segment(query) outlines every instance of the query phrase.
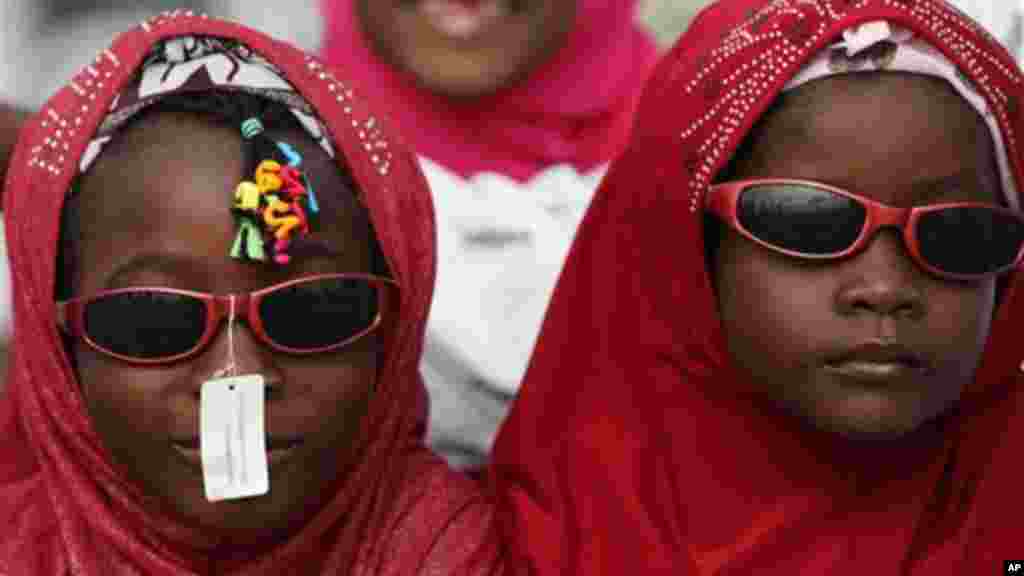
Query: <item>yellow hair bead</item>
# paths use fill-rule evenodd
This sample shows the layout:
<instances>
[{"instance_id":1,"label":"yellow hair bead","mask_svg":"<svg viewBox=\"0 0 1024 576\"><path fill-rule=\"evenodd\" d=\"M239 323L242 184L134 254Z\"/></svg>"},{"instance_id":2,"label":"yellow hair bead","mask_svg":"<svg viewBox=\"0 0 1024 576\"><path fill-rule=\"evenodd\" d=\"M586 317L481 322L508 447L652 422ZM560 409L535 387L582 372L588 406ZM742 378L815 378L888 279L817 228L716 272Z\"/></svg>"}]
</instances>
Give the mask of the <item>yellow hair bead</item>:
<instances>
[{"instance_id":1,"label":"yellow hair bead","mask_svg":"<svg viewBox=\"0 0 1024 576\"><path fill-rule=\"evenodd\" d=\"M235 208L247 211L258 211L260 204L260 196L262 192L258 186L254 183L249 181L243 181L236 187L234 198L236 199L234 204Z\"/></svg>"},{"instance_id":2,"label":"yellow hair bead","mask_svg":"<svg viewBox=\"0 0 1024 576\"><path fill-rule=\"evenodd\" d=\"M265 160L260 163L257 168L255 174L255 181L263 193L279 191L283 185L283 182L280 176L281 164L272 160Z\"/></svg>"}]
</instances>

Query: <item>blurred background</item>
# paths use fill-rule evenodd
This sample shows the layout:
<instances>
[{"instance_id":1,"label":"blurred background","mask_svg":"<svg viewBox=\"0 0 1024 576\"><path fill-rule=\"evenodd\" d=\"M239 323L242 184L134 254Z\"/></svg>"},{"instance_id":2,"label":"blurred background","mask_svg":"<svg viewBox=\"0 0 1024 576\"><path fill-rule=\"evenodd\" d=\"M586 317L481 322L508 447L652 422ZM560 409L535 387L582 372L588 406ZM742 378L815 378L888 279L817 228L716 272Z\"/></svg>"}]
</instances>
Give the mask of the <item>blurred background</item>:
<instances>
[{"instance_id":1,"label":"blurred background","mask_svg":"<svg viewBox=\"0 0 1024 576\"><path fill-rule=\"evenodd\" d=\"M310 50L315 50L320 44L319 0L126 0L1 0L3 9L0 13L0 98L33 108L37 107L68 78L91 60L97 52L107 46L115 34L158 12L178 8L204 11L212 15L233 18ZM983 23L1020 58L1022 54L1024 11L1024 0L952 0L961 8ZM643 0L640 15L664 47L670 45L708 0ZM8 274L0 268L0 346L9 335L10 288ZM7 264L4 243L0 241L0 267Z\"/></svg>"},{"instance_id":2,"label":"blurred background","mask_svg":"<svg viewBox=\"0 0 1024 576\"><path fill-rule=\"evenodd\" d=\"M83 66L117 33L158 12L178 8L201 10L213 15L234 18L307 49L314 50L319 46L321 33L317 7L320 0L235 0L1 0L0 22L0 97L31 106L37 106L66 79ZM1021 48L1024 0L953 0L963 9L984 23L1019 56ZM668 46L681 33L698 10L710 2L706 0L642 0L641 16L664 46Z\"/></svg>"},{"instance_id":3,"label":"blurred background","mask_svg":"<svg viewBox=\"0 0 1024 576\"><path fill-rule=\"evenodd\" d=\"M0 16L0 96L20 102L38 105L70 76L91 60L95 53L104 48L115 34L160 11L181 8L207 12L211 15L234 18L307 49L315 50L319 44L321 33L318 17L319 0L288 0L286 12L279 0L0 0L5 7ZM683 30L690 19L707 0L643 0L642 16L663 43L668 44Z\"/></svg>"}]
</instances>

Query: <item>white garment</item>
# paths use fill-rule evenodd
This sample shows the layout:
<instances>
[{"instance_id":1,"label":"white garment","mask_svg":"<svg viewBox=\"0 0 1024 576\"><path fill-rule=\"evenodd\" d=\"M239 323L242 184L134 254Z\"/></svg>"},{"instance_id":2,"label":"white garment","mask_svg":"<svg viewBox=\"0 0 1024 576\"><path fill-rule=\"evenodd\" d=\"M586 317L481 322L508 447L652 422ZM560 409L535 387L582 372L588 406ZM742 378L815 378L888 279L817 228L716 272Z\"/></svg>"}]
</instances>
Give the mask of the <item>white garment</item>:
<instances>
[{"instance_id":1,"label":"white garment","mask_svg":"<svg viewBox=\"0 0 1024 576\"><path fill-rule=\"evenodd\" d=\"M523 184L496 173L481 173L467 180L423 157L420 162L432 190L437 226L437 273L434 296L428 323L422 373L431 398L430 444L457 466L479 464L489 451L499 424L523 377L553 289L579 223L606 168L602 167L583 175L568 165L553 166Z\"/></svg>"}]
</instances>

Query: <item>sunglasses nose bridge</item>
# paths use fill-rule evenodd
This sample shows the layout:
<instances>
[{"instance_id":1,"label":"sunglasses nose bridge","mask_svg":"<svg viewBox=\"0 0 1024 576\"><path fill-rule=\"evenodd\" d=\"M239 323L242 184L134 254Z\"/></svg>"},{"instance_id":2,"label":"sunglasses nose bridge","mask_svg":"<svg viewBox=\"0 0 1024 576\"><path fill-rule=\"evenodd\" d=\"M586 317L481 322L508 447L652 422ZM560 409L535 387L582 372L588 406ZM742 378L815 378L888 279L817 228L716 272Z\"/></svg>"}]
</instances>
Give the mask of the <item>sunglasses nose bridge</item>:
<instances>
[{"instance_id":1,"label":"sunglasses nose bridge","mask_svg":"<svg viewBox=\"0 0 1024 576\"><path fill-rule=\"evenodd\" d=\"M873 276L882 274L876 279L883 284L900 285L910 281L907 272L916 268L920 263L909 231L908 224L913 214L911 208L899 208L880 205L872 208L862 234L848 254L850 256L856 255L858 259L874 260L867 266L874 271ZM894 235L886 237L880 233L887 229L892 229ZM883 282L882 277L889 278Z\"/></svg>"},{"instance_id":2,"label":"sunglasses nose bridge","mask_svg":"<svg viewBox=\"0 0 1024 576\"><path fill-rule=\"evenodd\" d=\"M210 357L208 368L216 370L224 367L213 365L226 362L234 365L238 373L260 373L270 381L281 381L270 356L272 352L265 344L256 326L249 321L251 300L249 294L233 294L213 297L212 303L214 308L207 338L202 355ZM246 324L245 329L239 329L238 324Z\"/></svg>"},{"instance_id":3,"label":"sunglasses nose bridge","mask_svg":"<svg viewBox=\"0 0 1024 576\"><path fill-rule=\"evenodd\" d=\"M249 293L242 293L238 294L215 295L211 296L211 318L212 328L217 329L222 323L227 322L249 321L249 311L251 298Z\"/></svg>"},{"instance_id":4,"label":"sunglasses nose bridge","mask_svg":"<svg viewBox=\"0 0 1024 576\"><path fill-rule=\"evenodd\" d=\"M881 204L877 204L869 209L869 218L872 222L874 227L878 228L887 227L902 229L908 221L911 214L912 208L908 208L888 206Z\"/></svg>"},{"instance_id":5,"label":"sunglasses nose bridge","mask_svg":"<svg viewBox=\"0 0 1024 576\"><path fill-rule=\"evenodd\" d=\"M261 339L257 327L250 320L251 296L247 293L240 294L217 295L211 296L211 306L209 324L205 344L201 347L206 348L213 344L222 334L222 328L226 325L227 330L232 332L232 338L237 337L238 332L235 331L235 325L244 323L252 338Z\"/></svg>"},{"instance_id":6,"label":"sunglasses nose bridge","mask_svg":"<svg viewBox=\"0 0 1024 576\"><path fill-rule=\"evenodd\" d=\"M905 231L912 213L912 208L893 207L878 203L871 203L867 205L868 212L864 230L861 237L857 243L857 252L864 250L873 242L877 234L886 229L895 229L901 240L905 235Z\"/></svg>"}]
</instances>

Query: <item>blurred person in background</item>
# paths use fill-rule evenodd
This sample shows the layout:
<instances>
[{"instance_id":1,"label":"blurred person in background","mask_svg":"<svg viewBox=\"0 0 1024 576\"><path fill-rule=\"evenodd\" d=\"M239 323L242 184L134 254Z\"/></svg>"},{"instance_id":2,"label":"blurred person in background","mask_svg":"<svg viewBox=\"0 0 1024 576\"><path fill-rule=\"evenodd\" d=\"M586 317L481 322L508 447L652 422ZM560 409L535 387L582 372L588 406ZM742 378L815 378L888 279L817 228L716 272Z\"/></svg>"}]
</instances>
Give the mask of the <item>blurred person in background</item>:
<instances>
[{"instance_id":1,"label":"blurred person in background","mask_svg":"<svg viewBox=\"0 0 1024 576\"><path fill-rule=\"evenodd\" d=\"M497 429L519 387L553 287L579 221L608 162L622 150L630 132L635 104L647 75L657 56L656 44L636 19L637 0L579 0L574 2L542 0L324 0L323 7L327 22L323 53L328 62L354 76L388 106L412 148L418 152L433 193L438 239L437 282L430 316L422 373L431 396L430 439L432 447L459 467L476 467L484 464Z\"/></svg>"}]
</instances>

